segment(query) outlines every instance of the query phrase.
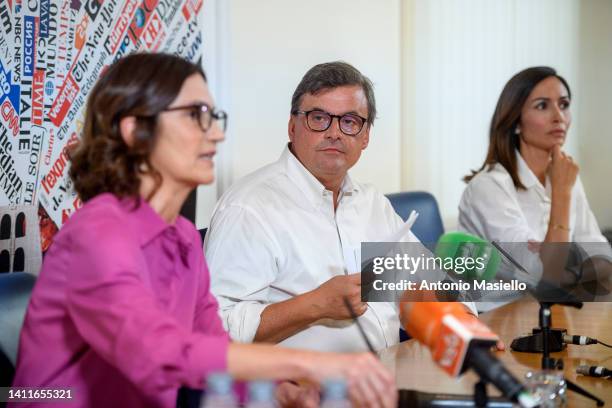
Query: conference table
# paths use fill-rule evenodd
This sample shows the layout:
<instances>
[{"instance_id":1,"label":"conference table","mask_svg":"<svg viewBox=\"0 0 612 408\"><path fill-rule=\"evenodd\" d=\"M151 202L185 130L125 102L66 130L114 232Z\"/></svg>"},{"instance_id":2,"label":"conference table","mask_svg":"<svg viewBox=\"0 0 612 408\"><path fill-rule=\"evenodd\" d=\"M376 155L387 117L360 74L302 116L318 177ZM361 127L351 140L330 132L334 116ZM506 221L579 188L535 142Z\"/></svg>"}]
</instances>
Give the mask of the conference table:
<instances>
[{"instance_id":1,"label":"conference table","mask_svg":"<svg viewBox=\"0 0 612 408\"><path fill-rule=\"evenodd\" d=\"M435 393L472 394L478 378L472 370L457 378L450 377L433 363L429 350L414 340L409 340L378 352L382 361L395 375L398 388ZM493 352L521 382L527 372L540 369L541 364L541 354L515 352L510 350L510 342L519 335L531 333L532 328L538 325L538 304L534 299L526 298L480 315L481 320L500 336L506 345L506 350ZM597 344L588 346L570 345L561 352L551 353L551 357L563 359L565 377L605 401L607 406L612 407L612 380L585 376L576 374L575 367L585 364L612 367L612 349ZM588 336L612 344L612 303L585 303L581 310L556 305L552 307L552 326L556 328L567 328L568 334ZM568 407L596 407L595 402L568 390ZM499 392L490 385L487 392L491 396L500 396Z\"/></svg>"}]
</instances>

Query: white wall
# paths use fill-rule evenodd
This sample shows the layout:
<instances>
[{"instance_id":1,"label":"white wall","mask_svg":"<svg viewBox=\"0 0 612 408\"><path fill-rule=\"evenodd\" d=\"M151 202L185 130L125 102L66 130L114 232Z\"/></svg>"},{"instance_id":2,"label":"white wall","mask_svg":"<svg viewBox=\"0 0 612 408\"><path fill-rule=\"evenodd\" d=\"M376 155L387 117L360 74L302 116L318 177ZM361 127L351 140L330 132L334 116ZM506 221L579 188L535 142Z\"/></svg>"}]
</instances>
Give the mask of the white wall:
<instances>
[{"instance_id":1,"label":"white wall","mask_svg":"<svg viewBox=\"0 0 612 408\"><path fill-rule=\"evenodd\" d=\"M451 229L456 226L457 206L465 185L460 179L472 169L480 167L484 159L488 143L488 126L498 97L505 83L516 72L533 65L549 65L555 68L572 84L577 84L579 59L577 42L579 15L578 2L573 0L478 0L464 1L442 0L409 0L403 12L403 26L410 27L404 37L404 89L406 101L403 110L408 141L404 146L404 170L407 174L401 189L407 190L420 189L430 191L437 197L446 227ZM570 133L568 150L576 154L573 140L576 130L574 126Z\"/></svg>"},{"instance_id":2,"label":"white wall","mask_svg":"<svg viewBox=\"0 0 612 408\"><path fill-rule=\"evenodd\" d=\"M315 64L336 60L344 60L352 64L373 81L377 100L378 117L371 132L371 142L360 161L351 172L358 180L375 183L384 192L400 191L400 116L399 112L400 92L400 25L399 0L309 0L269 0L263 1L241 0L222 1L206 0L204 14L205 49L208 43L226 63L224 72L216 71L224 77L215 94L218 104L229 112L229 126L226 140L220 147L221 156L217 161L219 189L223 191L239 178L260 167L277 159L288 140L287 132L291 95L305 72ZM209 220L206 214L212 210L208 202L198 202L198 226L205 226ZM214 21L210 20L213 8L216 12ZM225 26L219 33L219 25Z\"/></svg>"},{"instance_id":3,"label":"white wall","mask_svg":"<svg viewBox=\"0 0 612 408\"><path fill-rule=\"evenodd\" d=\"M431 192L438 198L446 228L456 227L457 205L464 187L461 178L484 161L489 122L502 87L513 74L529 66L551 65L568 80L574 93L573 109L574 118L566 149L581 163L581 174L594 211L602 226L612 226L611 191L601 187L612 172L609 156L612 148L606 121L612 111L609 97L612 83L607 77L612 70L611 33L612 0L333 0L265 0L207 0L204 4L205 62L218 104L229 112L229 128L217 161L218 181L217 188L204 187L199 190L198 227L207 225L216 196L224 191L238 178L277 158L287 140L287 124L291 94L308 68L319 62L343 59L353 64L374 81L379 117L373 129L371 144L351 173L361 180L371 182L384 192L423 189Z\"/></svg>"},{"instance_id":4,"label":"white wall","mask_svg":"<svg viewBox=\"0 0 612 408\"><path fill-rule=\"evenodd\" d=\"M579 113L581 119L579 131L580 173L591 207L597 218L601 228L612 228L612 189L610 179L612 175L612 76L612 0L590 0L581 2L580 25L580 75L579 86L576 90L581 101Z\"/></svg>"},{"instance_id":5,"label":"white wall","mask_svg":"<svg viewBox=\"0 0 612 408\"><path fill-rule=\"evenodd\" d=\"M227 110L228 103L227 68L229 62L227 54L226 44L229 31L227 24L227 2L211 0L212 1L204 1L201 20L204 42L202 64L207 76L209 88L215 99L215 105ZM197 190L196 225L199 230L209 225L214 206L221 193L219 175L223 160L223 150L219 149L218 155L215 161L217 176L215 182L211 185L200 186Z\"/></svg>"}]
</instances>

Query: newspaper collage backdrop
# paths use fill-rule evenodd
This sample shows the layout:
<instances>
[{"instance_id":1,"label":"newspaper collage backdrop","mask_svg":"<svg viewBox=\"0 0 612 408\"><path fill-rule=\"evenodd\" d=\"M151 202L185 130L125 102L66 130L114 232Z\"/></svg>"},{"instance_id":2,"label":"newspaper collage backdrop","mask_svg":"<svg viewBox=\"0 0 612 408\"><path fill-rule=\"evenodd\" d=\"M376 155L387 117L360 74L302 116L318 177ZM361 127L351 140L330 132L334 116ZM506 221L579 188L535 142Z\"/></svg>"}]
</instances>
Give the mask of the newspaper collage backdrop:
<instances>
[{"instance_id":1,"label":"newspaper collage backdrop","mask_svg":"<svg viewBox=\"0 0 612 408\"><path fill-rule=\"evenodd\" d=\"M54 233L81 204L68 177L67 147L78 142L83 122L85 99L98 78L108 65L122 56L138 50L161 51L176 54L195 62L200 58L202 46L202 33L198 23L203 0L0 0L0 207L20 205L33 206L37 209L41 228L42 251L46 250Z\"/></svg>"}]
</instances>

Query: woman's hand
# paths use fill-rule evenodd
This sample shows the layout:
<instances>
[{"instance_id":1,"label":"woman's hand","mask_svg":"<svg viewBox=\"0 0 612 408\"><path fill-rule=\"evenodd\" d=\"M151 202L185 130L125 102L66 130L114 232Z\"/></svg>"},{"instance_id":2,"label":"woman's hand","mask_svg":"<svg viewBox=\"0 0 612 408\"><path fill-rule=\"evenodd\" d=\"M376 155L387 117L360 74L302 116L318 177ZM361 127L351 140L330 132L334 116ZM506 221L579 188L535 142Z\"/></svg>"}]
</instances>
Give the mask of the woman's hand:
<instances>
[{"instance_id":1,"label":"woman's hand","mask_svg":"<svg viewBox=\"0 0 612 408\"><path fill-rule=\"evenodd\" d=\"M564 196L571 196L571 191L575 183L579 169L578 165L573 161L572 157L563 152L559 145L555 145L552 152L552 159L549 167L552 190L552 194L555 195L560 194Z\"/></svg>"}]
</instances>

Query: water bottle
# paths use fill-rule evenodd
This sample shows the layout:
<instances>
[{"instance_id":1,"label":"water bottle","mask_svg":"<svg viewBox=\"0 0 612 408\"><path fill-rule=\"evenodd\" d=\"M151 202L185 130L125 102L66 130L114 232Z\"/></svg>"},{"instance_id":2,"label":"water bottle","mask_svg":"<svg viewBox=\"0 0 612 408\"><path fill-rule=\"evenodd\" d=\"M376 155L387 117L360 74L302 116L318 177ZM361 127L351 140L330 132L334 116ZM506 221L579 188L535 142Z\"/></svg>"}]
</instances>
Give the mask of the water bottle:
<instances>
[{"instance_id":1,"label":"water bottle","mask_svg":"<svg viewBox=\"0 0 612 408\"><path fill-rule=\"evenodd\" d=\"M323 401L320 408L351 408L351 404L349 400L347 395L347 391L346 382L341 379L331 379L324 382L323 387Z\"/></svg>"},{"instance_id":2,"label":"water bottle","mask_svg":"<svg viewBox=\"0 0 612 408\"><path fill-rule=\"evenodd\" d=\"M269 381L253 381L248 384L249 396L249 401L246 408L274 408L276 407L274 395L274 384Z\"/></svg>"},{"instance_id":3,"label":"water bottle","mask_svg":"<svg viewBox=\"0 0 612 408\"><path fill-rule=\"evenodd\" d=\"M200 408L237 408L238 404L233 392L233 382L231 376L225 373L211 373L206 380L206 384L205 393L200 404Z\"/></svg>"}]
</instances>

